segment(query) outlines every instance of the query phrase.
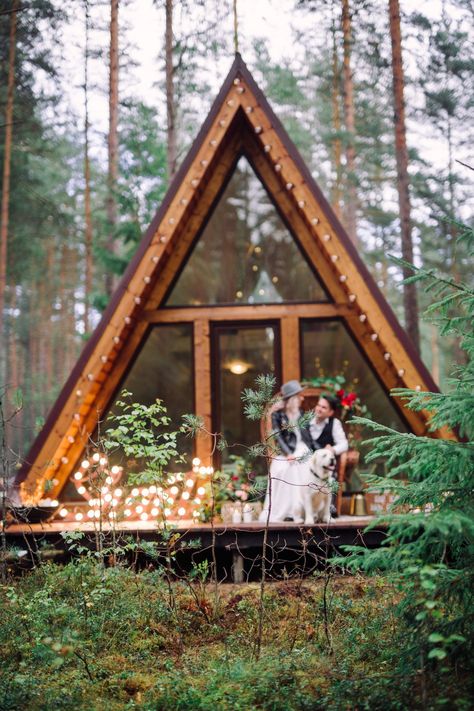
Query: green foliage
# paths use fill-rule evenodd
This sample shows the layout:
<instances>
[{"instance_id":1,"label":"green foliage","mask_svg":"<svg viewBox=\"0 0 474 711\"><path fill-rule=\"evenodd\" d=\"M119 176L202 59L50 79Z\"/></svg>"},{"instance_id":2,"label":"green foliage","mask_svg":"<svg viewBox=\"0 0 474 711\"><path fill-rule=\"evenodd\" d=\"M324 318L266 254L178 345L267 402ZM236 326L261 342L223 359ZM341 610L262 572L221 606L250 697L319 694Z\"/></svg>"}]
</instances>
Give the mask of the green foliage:
<instances>
[{"instance_id":1,"label":"green foliage","mask_svg":"<svg viewBox=\"0 0 474 711\"><path fill-rule=\"evenodd\" d=\"M161 400L157 399L154 403L148 405L132 402L132 394L124 389L122 393L122 399L117 401L116 405L122 411L117 414L110 415L109 419L115 426L107 430L105 443L105 447L109 450L115 450L120 449L126 456L140 463L140 471L129 476L131 482L138 484L164 483L167 466L172 462L182 462L184 458L180 454L177 447L177 437L182 430L170 430L171 419L167 415L167 411Z\"/></svg>"},{"instance_id":2,"label":"green foliage","mask_svg":"<svg viewBox=\"0 0 474 711\"><path fill-rule=\"evenodd\" d=\"M379 579L335 578L329 613L335 655L328 654L321 618L324 583L318 576L304 583L288 581L270 586L265 596L264 647L259 662L251 657L258 593L255 585L223 587L221 611L216 619L206 619L208 569L205 564L197 564L190 578L195 595L188 584L173 583L176 611L170 611L168 584L157 571L134 572L120 567L104 569L91 560L81 560L63 567L48 564L4 588L0 597L0 613L4 622L0 628L0 708L5 709L77 709L81 711L134 708L153 709L279 709L284 710L345 709L355 698L360 709L407 709L422 707L419 674L401 675L397 662L405 635L410 634L410 623L395 618L393 607L397 591ZM457 677L429 686L430 698L447 700L451 707L463 708L469 687L461 672ZM463 641L453 635L431 635L430 644L431 661L453 651Z\"/></svg>"}]
</instances>

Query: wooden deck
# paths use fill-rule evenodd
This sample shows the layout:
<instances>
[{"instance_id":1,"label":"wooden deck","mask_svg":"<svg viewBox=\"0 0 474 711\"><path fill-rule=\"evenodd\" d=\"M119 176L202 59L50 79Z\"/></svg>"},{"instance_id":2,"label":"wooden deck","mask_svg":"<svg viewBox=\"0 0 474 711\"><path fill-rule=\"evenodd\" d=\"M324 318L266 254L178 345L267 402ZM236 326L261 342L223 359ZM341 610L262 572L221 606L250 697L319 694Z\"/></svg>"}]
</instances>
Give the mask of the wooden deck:
<instances>
[{"instance_id":1,"label":"wooden deck","mask_svg":"<svg viewBox=\"0 0 474 711\"><path fill-rule=\"evenodd\" d=\"M277 576L287 570L296 568L309 572L322 565L328 556L341 551L341 546L359 544L368 547L379 547L385 536L385 528L379 527L364 533L367 525L373 520L373 516L342 516L326 524L296 525L292 522L273 523L268 526L266 557L272 571ZM181 521L173 527L180 536L180 549L177 555L177 562L182 569L189 569L192 563L206 559L211 560L213 541L222 579L239 582L254 576L260 567L265 526L259 522L232 524L217 523L213 526L209 523L196 524L191 521ZM72 557L61 534L71 530L84 532L84 541L93 547L97 529L92 522L77 524L54 521L47 523L17 523L9 525L6 531L8 544L12 551L20 551L24 560L24 567L28 567L28 561L40 546L41 556L63 562ZM160 529L152 522L129 521L117 523L114 528L117 539L132 537L136 541L153 541L158 543L158 549L164 551L165 547ZM13 553L11 559L13 567L17 562L18 553ZM108 525L103 527L104 533L112 530Z\"/></svg>"}]
</instances>

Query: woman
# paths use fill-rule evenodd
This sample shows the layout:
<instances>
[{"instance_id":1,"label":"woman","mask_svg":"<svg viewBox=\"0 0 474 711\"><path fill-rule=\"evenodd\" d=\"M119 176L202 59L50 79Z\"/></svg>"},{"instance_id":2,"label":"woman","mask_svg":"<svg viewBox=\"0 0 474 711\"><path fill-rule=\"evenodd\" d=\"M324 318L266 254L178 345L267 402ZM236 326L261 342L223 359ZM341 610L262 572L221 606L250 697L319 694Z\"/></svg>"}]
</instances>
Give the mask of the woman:
<instances>
[{"instance_id":1,"label":"woman","mask_svg":"<svg viewBox=\"0 0 474 711\"><path fill-rule=\"evenodd\" d=\"M291 520L291 514L295 506L299 476L302 467L309 467L309 456L314 449L309 429L298 424L303 413L301 409L303 398L301 394L303 388L297 380L290 380L281 387L281 400L271 413L272 432L280 453L273 455L269 473L269 481L263 509L259 517L261 521L269 521L273 522Z\"/></svg>"}]
</instances>

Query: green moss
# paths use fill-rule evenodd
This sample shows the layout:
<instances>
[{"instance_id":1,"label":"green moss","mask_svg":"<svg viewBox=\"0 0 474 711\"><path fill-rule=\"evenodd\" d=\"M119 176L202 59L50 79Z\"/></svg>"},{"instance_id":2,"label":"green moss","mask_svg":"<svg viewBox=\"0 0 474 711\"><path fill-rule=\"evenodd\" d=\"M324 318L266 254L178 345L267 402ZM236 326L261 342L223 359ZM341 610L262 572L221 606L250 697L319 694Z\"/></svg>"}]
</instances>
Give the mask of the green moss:
<instances>
[{"instance_id":1,"label":"green moss","mask_svg":"<svg viewBox=\"0 0 474 711\"><path fill-rule=\"evenodd\" d=\"M119 567L104 570L87 559L64 567L46 566L11 584L0 597L0 665L0 709L73 709L83 711L126 709L213 709L286 709L411 709L420 706L420 685L415 663L400 673L404 632L393 612L398 593L383 579L335 578L329 587L328 631L333 644L330 651L323 616L323 580L287 581L268 585L265 599L264 644L259 660L254 659L254 641L256 636L258 585L220 586L219 614L215 616L213 591L209 586L198 599L184 583L175 583L171 606L168 588L159 576L151 572L136 573ZM428 699L447 698L452 708L462 708L462 698L468 698L466 677L459 665L451 684L443 683L442 693L434 673L427 681Z\"/></svg>"}]
</instances>

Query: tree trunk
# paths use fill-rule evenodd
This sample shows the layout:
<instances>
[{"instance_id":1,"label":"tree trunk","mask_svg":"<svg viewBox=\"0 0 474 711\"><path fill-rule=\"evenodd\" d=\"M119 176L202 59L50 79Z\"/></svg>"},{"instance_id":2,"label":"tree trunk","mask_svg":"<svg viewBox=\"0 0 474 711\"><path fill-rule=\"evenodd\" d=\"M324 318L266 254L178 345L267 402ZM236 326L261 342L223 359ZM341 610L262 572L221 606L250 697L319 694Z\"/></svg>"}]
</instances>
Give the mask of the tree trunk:
<instances>
[{"instance_id":1,"label":"tree trunk","mask_svg":"<svg viewBox=\"0 0 474 711\"><path fill-rule=\"evenodd\" d=\"M332 27L333 44L332 61L332 85L331 89L332 109L332 113L334 137L332 141L334 176L334 181L331 193L331 203L337 217L341 220L341 199L342 149L340 135L341 128L340 105L340 77L336 37L336 28L333 22Z\"/></svg>"},{"instance_id":2,"label":"tree trunk","mask_svg":"<svg viewBox=\"0 0 474 711\"><path fill-rule=\"evenodd\" d=\"M7 93L7 99L5 115L5 136L2 193L0 237L0 341L4 342L4 315L7 280L7 266L10 184L11 158L14 89L17 12L19 0L14 0L10 20L9 47ZM6 349L0 348L0 383L3 382L6 371L6 360L7 356Z\"/></svg>"},{"instance_id":3,"label":"tree trunk","mask_svg":"<svg viewBox=\"0 0 474 711\"><path fill-rule=\"evenodd\" d=\"M346 164L348 185L347 186L347 197L345 213L346 228L353 243L357 245L357 197L355 167L355 122L353 80L351 66L352 33L349 0L342 0L343 60L343 84L344 106L345 126L347 135L346 144Z\"/></svg>"},{"instance_id":4,"label":"tree trunk","mask_svg":"<svg viewBox=\"0 0 474 711\"><path fill-rule=\"evenodd\" d=\"M116 195L118 171L118 90L119 68L118 39L118 10L119 0L111 0L110 41L109 86L109 122L108 145L107 217L109 233L107 248L111 253L115 253L115 230L117 222L117 208ZM109 271L105 279L105 293L110 297L113 290L113 276Z\"/></svg>"},{"instance_id":5,"label":"tree trunk","mask_svg":"<svg viewBox=\"0 0 474 711\"><path fill-rule=\"evenodd\" d=\"M397 167L397 181L401 230L401 248L403 260L413 263L413 247L411 227L408 166L408 154L406 140L404 93L404 81L401 44L400 13L398 0L389 0L390 28L392 51L395 139L395 144ZM404 285L403 297L406 329L416 349L419 350L419 326L417 292L415 284ZM408 268L403 268L403 278L409 277L411 272Z\"/></svg>"},{"instance_id":6,"label":"tree trunk","mask_svg":"<svg viewBox=\"0 0 474 711\"><path fill-rule=\"evenodd\" d=\"M89 5L88 0L85 0L85 46L84 69L84 106L85 110L84 129L84 207L85 229L84 235L85 253L84 299L84 333L87 334L90 329L90 303L92 291L92 276L93 272L92 243L93 238L92 227L90 186L89 134L88 86L89 16Z\"/></svg>"},{"instance_id":7,"label":"tree trunk","mask_svg":"<svg viewBox=\"0 0 474 711\"><path fill-rule=\"evenodd\" d=\"M176 172L177 155L176 134L176 110L174 96L174 77L173 54L173 0L167 0L165 5L166 11L165 51L166 91L167 119L167 153L168 173L169 181L172 180Z\"/></svg>"}]
</instances>

